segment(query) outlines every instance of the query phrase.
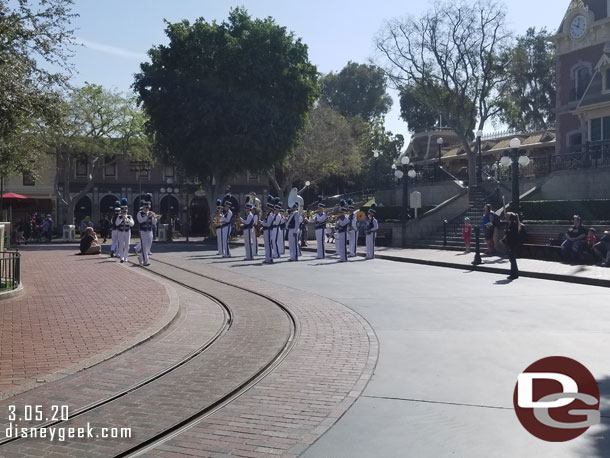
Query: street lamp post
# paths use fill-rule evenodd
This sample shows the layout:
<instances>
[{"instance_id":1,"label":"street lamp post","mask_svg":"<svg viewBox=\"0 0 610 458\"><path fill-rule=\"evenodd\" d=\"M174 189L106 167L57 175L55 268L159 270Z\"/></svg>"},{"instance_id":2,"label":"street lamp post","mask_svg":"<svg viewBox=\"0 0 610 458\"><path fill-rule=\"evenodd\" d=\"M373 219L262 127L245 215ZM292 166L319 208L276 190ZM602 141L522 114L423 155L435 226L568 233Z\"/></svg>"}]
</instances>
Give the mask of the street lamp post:
<instances>
[{"instance_id":1,"label":"street lamp post","mask_svg":"<svg viewBox=\"0 0 610 458\"><path fill-rule=\"evenodd\" d=\"M511 150L508 156L503 156L500 163L505 166L511 165L512 181L512 197L511 210L519 215L520 215L520 201L519 178L519 166L525 167L529 164L530 160L527 155L521 155L519 148L521 145L521 140L518 138L512 138L509 144Z\"/></svg>"},{"instance_id":2,"label":"street lamp post","mask_svg":"<svg viewBox=\"0 0 610 458\"><path fill-rule=\"evenodd\" d=\"M476 132L478 159L477 181L477 182L479 186L481 186L483 182L482 173L482 159L481 142L481 138L483 133L480 129Z\"/></svg>"},{"instance_id":3,"label":"street lamp post","mask_svg":"<svg viewBox=\"0 0 610 458\"><path fill-rule=\"evenodd\" d=\"M394 174L397 179L402 179L402 209L401 214L402 236L402 247L406 246L406 226L409 215L409 209L410 207L409 202L408 183L408 179L416 177L416 173L412 165L409 165L411 159L407 156L403 156L400 161L402 165L400 169L395 170Z\"/></svg>"},{"instance_id":4,"label":"street lamp post","mask_svg":"<svg viewBox=\"0 0 610 458\"><path fill-rule=\"evenodd\" d=\"M442 161L441 163L442 157L442 153L441 149L444 142L443 138L441 137L440 136L437 140L438 150L438 161L437 178L438 180L440 170L442 167Z\"/></svg>"}]
</instances>

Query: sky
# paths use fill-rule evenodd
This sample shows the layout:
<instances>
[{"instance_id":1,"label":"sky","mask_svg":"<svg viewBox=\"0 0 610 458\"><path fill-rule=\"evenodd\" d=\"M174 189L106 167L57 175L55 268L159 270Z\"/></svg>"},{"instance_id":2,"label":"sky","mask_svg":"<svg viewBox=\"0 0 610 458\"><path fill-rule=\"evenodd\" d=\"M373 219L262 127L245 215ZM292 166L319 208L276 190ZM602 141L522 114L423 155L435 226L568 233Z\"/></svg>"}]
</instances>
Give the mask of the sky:
<instances>
[{"instance_id":1,"label":"sky","mask_svg":"<svg viewBox=\"0 0 610 458\"><path fill-rule=\"evenodd\" d=\"M220 22L227 18L231 7L244 6L253 17L271 17L303 40L309 47L309 60L323 73L340 71L348 62L367 63L375 56L374 39L386 21L408 15L419 16L429 8L430 3L426 1L384 0L168 0L75 0L73 10L81 16L74 20L77 39L84 45L77 48L73 60L77 73L72 80L75 85L81 85L85 82L99 84L109 89L130 92L134 74L138 72L140 62L147 60L146 53L151 47L167 43L164 21L175 22L185 19L193 21L201 16L208 21L216 20ZM508 28L518 34L523 34L529 27L546 28L550 31L556 31L571 0L506 0L504 4L507 12ZM409 138L407 126L399 117L399 106L394 93L395 102L392 110L386 117L386 127L394 133L400 133Z\"/></svg>"}]
</instances>

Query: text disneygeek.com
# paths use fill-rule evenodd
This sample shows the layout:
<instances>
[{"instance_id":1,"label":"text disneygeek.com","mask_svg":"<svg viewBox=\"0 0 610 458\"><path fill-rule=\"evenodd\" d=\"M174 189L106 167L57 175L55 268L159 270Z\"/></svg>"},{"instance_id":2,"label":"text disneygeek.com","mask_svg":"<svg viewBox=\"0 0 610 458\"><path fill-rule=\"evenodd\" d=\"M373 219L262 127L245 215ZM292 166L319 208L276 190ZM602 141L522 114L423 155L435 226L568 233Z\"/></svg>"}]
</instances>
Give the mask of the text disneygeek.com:
<instances>
[{"instance_id":1,"label":"text disneygeek.com","mask_svg":"<svg viewBox=\"0 0 610 458\"><path fill-rule=\"evenodd\" d=\"M67 439L82 439L99 438L106 439L131 438L131 428L92 427L89 423L82 427L21 427L17 424L10 423L8 428L5 429L5 438L36 438L47 439L52 442L53 441L63 442Z\"/></svg>"}]
</instances>

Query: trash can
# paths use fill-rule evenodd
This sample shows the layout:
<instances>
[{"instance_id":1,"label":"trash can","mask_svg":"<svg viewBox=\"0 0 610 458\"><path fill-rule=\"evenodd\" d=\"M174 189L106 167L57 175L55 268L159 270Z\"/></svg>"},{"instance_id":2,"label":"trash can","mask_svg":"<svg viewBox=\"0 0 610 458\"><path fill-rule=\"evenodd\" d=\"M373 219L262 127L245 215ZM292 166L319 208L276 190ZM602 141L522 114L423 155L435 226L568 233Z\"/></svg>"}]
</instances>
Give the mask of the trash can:
<instances>
[{"instance_id":1,"label":"trash can","mask_svg":"<svg viewBox=\"0 0 610 458\"><path fill-rule=\"evenodd\" d=\"M158 240L161 241L167 241L169 238L169 224L159 224L158 227Z\"/></svg>"},{"instance_id":2,"label":"trash can","mask_svg":"<svg viewBox=\"0 0 610 458\"><path fill-rule=\"evenodd\" d=\"M64 225L63 228L63 239L66 241L71 241L75 240L75 226L73 225Z\"/></svg>"}]
</instances>

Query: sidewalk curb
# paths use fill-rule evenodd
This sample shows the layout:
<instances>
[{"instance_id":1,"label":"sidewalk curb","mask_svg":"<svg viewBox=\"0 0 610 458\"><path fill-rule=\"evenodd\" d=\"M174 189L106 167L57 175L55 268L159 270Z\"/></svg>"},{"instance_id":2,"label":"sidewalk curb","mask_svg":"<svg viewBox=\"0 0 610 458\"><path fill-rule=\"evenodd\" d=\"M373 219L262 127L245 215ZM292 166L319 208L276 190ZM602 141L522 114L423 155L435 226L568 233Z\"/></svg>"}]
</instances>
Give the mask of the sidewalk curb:
<instances>
[{"instance_id":1,"label":"sidewalk curb","mask_svg":"<svg viewBox=\"0 0 610 458\"><path fill-rule=\"evenodd\" d=\"M511 270L497 267L489 267L482 264L478 266L442 261L436 261L405 257L384 254L376 252L375 258L390 261L415 264L457 269L471 271L509 275ZM555 274L549 273L520 270L519 275L524 277L578 284L601 287L610 287L610 280ZM301 250L308 252L316 252L316 248L302 247ZM326 249L326 253L336 254L336 250ZM243 245L243 242L230 242L236 245ZM357 256L364 257L364 253L357 253Z\"/></svg>"}]
</instances>

